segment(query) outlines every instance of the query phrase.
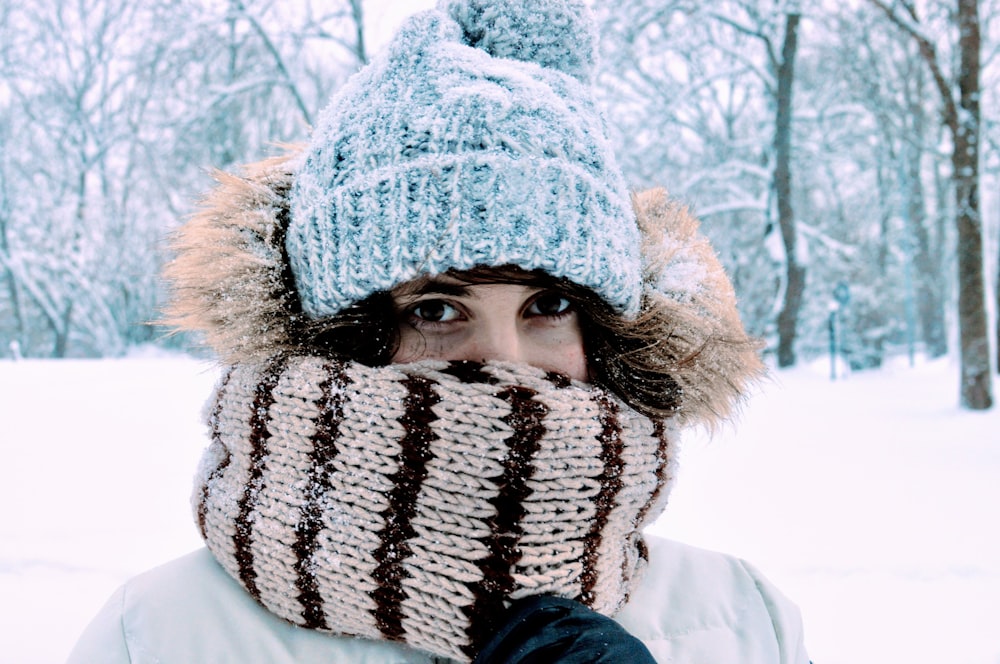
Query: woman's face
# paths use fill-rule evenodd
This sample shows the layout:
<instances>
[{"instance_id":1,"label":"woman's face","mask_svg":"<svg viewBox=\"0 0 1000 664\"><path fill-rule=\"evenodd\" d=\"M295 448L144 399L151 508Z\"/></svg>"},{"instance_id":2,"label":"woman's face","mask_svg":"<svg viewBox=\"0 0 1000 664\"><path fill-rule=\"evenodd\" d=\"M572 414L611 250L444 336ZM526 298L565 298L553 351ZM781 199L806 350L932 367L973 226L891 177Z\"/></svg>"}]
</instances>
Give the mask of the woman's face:
<instances>
[{"instance_id":1,"label":"woman's face","mask_svg":"<svg viewBox=\"0 0 1000 664\"><path fill-rule=\"evenodd\" d=\"M400 337L398 349L391 359L395 363L407 363L426 359L518 362L565 374L576 380L587 381L588 374L582 336L575 304L559 291L518 283L470 284L443 275L432 278L422 278L405 283L391 291L399 326Z\"/></svg>"}]
</instances>

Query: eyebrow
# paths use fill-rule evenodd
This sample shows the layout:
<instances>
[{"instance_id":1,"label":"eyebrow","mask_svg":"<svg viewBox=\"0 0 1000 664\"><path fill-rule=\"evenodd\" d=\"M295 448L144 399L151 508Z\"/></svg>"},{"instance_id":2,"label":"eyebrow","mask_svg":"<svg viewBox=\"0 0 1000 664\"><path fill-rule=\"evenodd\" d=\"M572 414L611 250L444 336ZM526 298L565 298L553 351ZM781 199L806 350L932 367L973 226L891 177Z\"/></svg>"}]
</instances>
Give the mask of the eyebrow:
<instances>
[{"instance_id":1,"label":"eyebrow","mask_svg":"<svg viewBox=\"0 0 1000 664\"><path fill-rule=\"evenodd\" d=\"M413 297L429 295L442 295L454 297L466 297L470 296L470 291L468 285L459 283L452 283L444 282L433 279L426 279L401 288L394 294L398 296L407 297Z\"/></svg>"}]
</instances>

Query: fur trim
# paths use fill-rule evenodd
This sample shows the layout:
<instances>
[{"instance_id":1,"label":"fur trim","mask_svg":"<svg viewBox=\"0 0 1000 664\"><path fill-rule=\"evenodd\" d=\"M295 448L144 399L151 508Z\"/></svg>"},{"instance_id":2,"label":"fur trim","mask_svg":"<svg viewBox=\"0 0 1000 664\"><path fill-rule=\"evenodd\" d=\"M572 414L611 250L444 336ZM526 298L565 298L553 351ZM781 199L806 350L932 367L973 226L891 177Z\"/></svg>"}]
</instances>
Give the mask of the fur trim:
<instances>
[{"instance_id":1,"label":"fur trim","mask_svg":"<svg viewBox=\"0 0 1000 664\"><path fill-rule=\"evenodd\" d=\"M710 428L732 416L752 385L764 375L765 370L759 356L760 342L747 335L739 316L735 292L708 239L699 232L699 221L679 202L670 198L664 189L656 188L633 195L633 204L643 238L644 284L643 290L644 310L667 325L661 337L675 348L668 354L678 362L673 375L681 390L681 406L678 415L679 425L702 424Z\"/></svg>"},{"instance_id":2,"label":"fur trim","mask_svg":"<svg viewBox=\"0 0 1000 664\"><path fill-rule=\"evenodd\" d=\"M285 234L288 222L288 197L298 156L297 152L248 166L240 176L217 173L218 186L206 196L200 210L173 235L171 245L178 256L165 267L164 276L173 291L162 322L178 330L204 334L204 342L227 364L253 363L276 354L324 354L323 350L311 348L304 331L308 322L301 309L285 251ZM698 221L661 188L633 195L633 204L643 236L643 318L656 319L663 333L654 336L669 346L662 355L673 359L672 371L681 391L681 405L675 416L678 425L697 424L713 425L731 415L751 383L763 373L756 342L747 336L738 315L734 291L707 239L698 232Z\"/></svg>"},{"instance_id":3,"label":"fur trim","mask_svg":"<svg viewBox=\"0 0 1000 664\"><path fill-rule=\"evenodd\" d=\"M199 210L171 236L170 245L177 257L164 268L163 276L171 288L171 296L162 323L181 331L198 333L204 336L204 342L226 364L255 362L276 354L301 352L301 329L305 321L285 252L284 239L288 221L288 199L297 152L246 166L241 176L216 171L217 185L203 200Z\"/></svg>"}]
</instances>

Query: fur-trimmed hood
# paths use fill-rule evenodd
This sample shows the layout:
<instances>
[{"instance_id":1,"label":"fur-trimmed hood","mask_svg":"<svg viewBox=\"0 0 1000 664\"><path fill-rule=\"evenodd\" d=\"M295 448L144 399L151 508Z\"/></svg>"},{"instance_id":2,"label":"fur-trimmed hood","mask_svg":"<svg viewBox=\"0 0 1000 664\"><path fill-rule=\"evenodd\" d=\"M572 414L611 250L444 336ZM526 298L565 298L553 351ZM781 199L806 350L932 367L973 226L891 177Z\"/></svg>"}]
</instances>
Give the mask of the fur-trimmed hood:
<instances>
[{"instance_id":1,"label":"fur-trimmed hood","mask_svg":"<svg viewBox=\"0 0 1000 664\"><path fill-rule=\"evenodd\" d=\"M275 355L323 355L328 352L312 345L284 246L289 217L289 195L299 155L295 152L246 166L241 174L218 173L216 187L205 197L199 210L173 235L171 245L177 256L163 271L172 291L162 323L178 330L199 333L224 364L254 363ZM763 373L755 342L745 334L737 309L734 291L707 239L698 230L698 220L660 188L633 195L633 205L643 239L643 310L655 309L671 320L671 332L661 342L674 345L669 355L681 359L673 376L681 391L681 404L675 416L677 425L702 424L711 427L732 414L751 383Z\"/></svg>"}]
</instances>

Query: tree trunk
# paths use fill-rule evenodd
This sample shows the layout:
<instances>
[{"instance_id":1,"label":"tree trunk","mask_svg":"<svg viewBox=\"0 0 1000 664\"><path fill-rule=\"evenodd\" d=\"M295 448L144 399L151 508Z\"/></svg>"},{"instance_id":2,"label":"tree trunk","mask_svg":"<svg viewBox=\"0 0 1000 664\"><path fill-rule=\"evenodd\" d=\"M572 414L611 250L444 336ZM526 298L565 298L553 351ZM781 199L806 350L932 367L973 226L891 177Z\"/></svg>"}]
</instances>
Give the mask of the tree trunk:
<instances>
[{"instance_id":1,"label":"tree trunk","mask_svg":"<svg viewBox=\"0 0 1000 664\"><path fill-rule=\"evenodd\" d=\"M355 55L360 66L368 65L368 58L364 35L364 17L362 0L351 0L351 13L355 31Z\"/></svg>"},{"instance_id":2,"label":"tree trunk","mask_svg":"<svg viewBox=\"0 0 1000 664\"><path fill-rule=\"evenodd\" d=\"M929 358L935 359L948 354L948 343L945 310L943 267L935 247L941 246L941 236L935 242L928 218L922 176L923 146L927 144L926 92L924 88L924 75L918 64L912 73L913 87L905 86L906 105L912 125L910 138L904 142L901 154L904 169L906 218L913 241L912 259L915 270L916 310L925 351Z\"/></svg>"},{"instance_id":3,"label":"tree trunk","mask_svg":"<svg viewBox=\"0 0 1000 664\"><path fill-rule=\"evenodd\" d=\"M11 313L14 323L14 331L11 343L16 341L21 348L26 348L25 337L25 323L23 314L22 301L19 285L13 271L5 268L7 285L11 307ZM6 221L2 220L0 224L0 251L9 257L10 253L7 237ZM5 353L7 349L0 348L0 354Z\"/></svg>"},{"instance_id":4,"label":"tree trunk","mask_svg":"<svg viewBox=\"0 0 1000 664\"><path fill-rule=\"evenodd\" d=\"M52 321L55 337L52 354L53 358L62 358L66 357L68 346L71 324L73 305L71 301L66 307L62 315L61 320L56 321Z\"/></svg>"},{"instance_id":5,"label":"tree trunk","mask_svg":"<svg viewBox=\"0 0 1000 664\"><path fill-rule=\"evenodd\" d=\"M935 44L907 21L901 20L883 0L868 0L916 40L922 57L929 66L943 103L945 119L953 140L952 165L952 181L955 192L958 263L959 336L961 363L960 398L963 407L975 410L984 410L992 407L992 377L986 314L985 281L983 267L983 237L978 195L980 123L980 31L977 0L957 0L958 47L960 60L957 82L959 97L956 104L952 85L947 81L937 56ZM916 20L915 6L903 4L912 20Z\"/></svg>"},{"instance_id":6,"label":"tree trunk","mask_svg":"<svg viewBox=\"0 0 1000 664\"><path fill-rule=\"evenodd\" d=\"M16 342L23 347L25 326L22 310L20 291L17 279L14 274L13 270L8 267L2 268L5 273L11 308L11 315L14 321L14 330L11 343ZM12 216L10 212L12 205L9 198L7 188L6 172L1 172L0 177L5 178L0 181L0 254L10 258L10 245L8 237L9 221ZM8 149L4 143L0 140L0 150ZM0 356L8 350L0 347Z\"/></svg>"},{"instance_id":7,"label":"tree trunk","mask_svg":"<svg viewBox=\"0 0 1000 664\"><path fill-rule=\"evenodd\" d=\"M791 201L791 157L792 97L794 77L794 64L797 46L797 30L800 18L799 14L788 14L786 20L782 57L777 70L777 90L775 132L775 172L774 177L779 221L786 258L786 285L782 310L778 317L778 367L792 367L796 361L795 351L796 329L804 291L806 270L798 264L796 222Z\"/></svg>"},{"instance_id":8,"label":"tree trunk","mask_svg":"<svg viewBox=\"0 0 1000 664\"><path fill-rule=\"evenodd\" d=\"M969 409L984 410L992 407L992 377L985 305L985 283L983 267L983 236L979 205L978 178L980 123L980 38L977 0L958 0L958 15L960 62L958 85L960 96L957 117L953 129L953 147L952 162L956 201L956 218L958 234L959 314L961 357L961 403Z\"/></svg>"},{"instance_id":9,"label":"tree trunk","mask_svg":"<svg viewBox=\"0 0 1000 664\"><path fill-rule=\"evenodd\" d=\"M917 309L921 335L927 355L931 358L937 358L946 354L948 349L944 310L941 267L934 250L929 230L921 176L921 150L915 143L924 135L919 120L915 129L914 142L904 148L906 163L906 215L913 241L913 260L916 274L915 278ZM915 106L911 109L916 119L923 111Z\"/></svg>"}]
</instances>

